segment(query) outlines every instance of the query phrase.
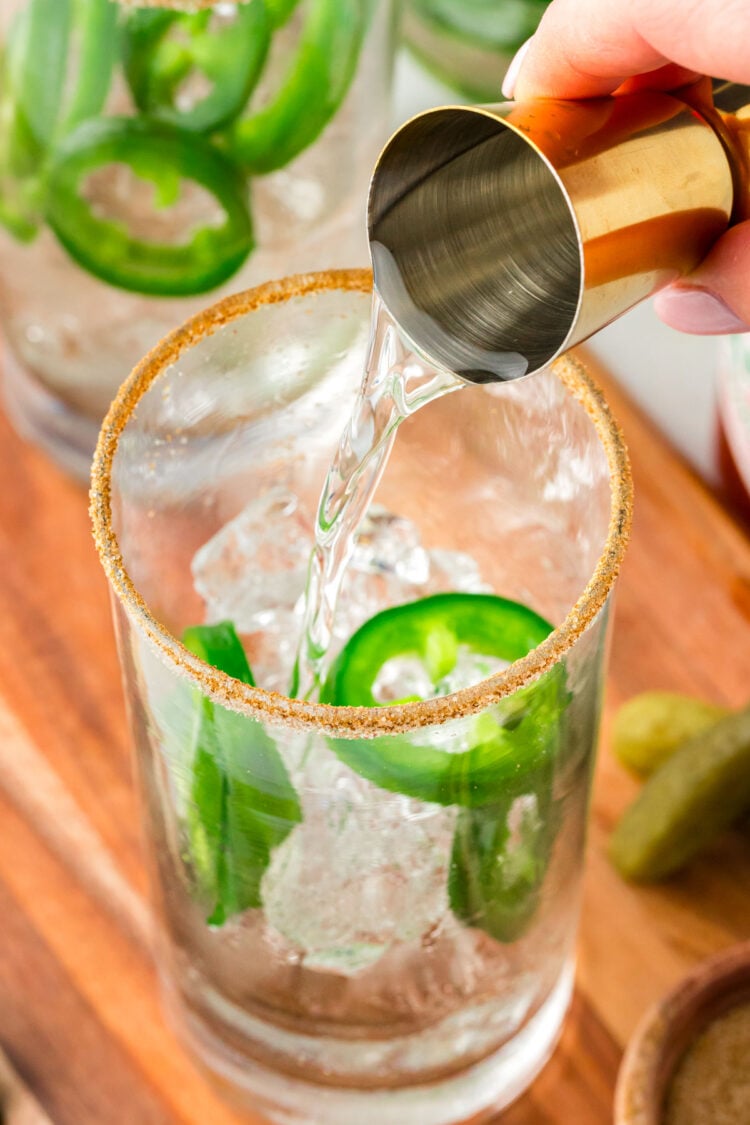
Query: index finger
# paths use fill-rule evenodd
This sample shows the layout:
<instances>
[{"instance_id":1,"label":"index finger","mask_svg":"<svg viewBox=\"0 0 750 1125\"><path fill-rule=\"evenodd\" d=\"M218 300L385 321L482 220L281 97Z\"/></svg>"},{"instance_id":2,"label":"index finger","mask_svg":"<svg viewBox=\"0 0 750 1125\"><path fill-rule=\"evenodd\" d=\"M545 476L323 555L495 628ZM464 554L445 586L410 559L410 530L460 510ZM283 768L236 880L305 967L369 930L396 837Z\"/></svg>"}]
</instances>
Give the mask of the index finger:
<instances>
[{"instance_id":1,"label":"index finger","mask_svg":"<svg viewBox=\"0 0 750 1125\"><path fill-rule=\"evenodd\" d=\"M575 98L589 97L610 93L632 76L654 73L657 85L664 86L657 72L671 63L688 72L704 74L740 82L750 82L750 6L746 0L553 0L528 47L513 88L516 99L544 96ZM671 86L678 85L673 66L668 72Z\"/></svg>"}]
</instances>

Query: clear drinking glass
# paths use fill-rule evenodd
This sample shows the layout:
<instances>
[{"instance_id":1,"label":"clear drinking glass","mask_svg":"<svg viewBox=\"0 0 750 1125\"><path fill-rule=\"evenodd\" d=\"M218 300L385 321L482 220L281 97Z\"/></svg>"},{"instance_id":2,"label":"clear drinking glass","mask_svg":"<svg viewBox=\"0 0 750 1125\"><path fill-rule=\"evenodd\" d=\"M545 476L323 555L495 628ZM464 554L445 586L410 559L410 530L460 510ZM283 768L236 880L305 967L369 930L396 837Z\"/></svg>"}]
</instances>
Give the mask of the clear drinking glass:
<instances>
[{"instance_id":1,"label":"clear drinking glass","mask_svg":"<svg viewBox=\"0 0 750 1125\"><path fill-rule=\"evenodd\" d=\"M159 963L168 1009L189 1046L225 1087L276 1121L325 1125L446 1125L497 1110L521 1093L553 1050L570 997L589 789L602 696L609 601L629 530L630 477L621 437L599 393L577 361L562 359L552 371L513 385L473 385L432 403L403 424L345 581L334 632L337 648L376 611L440 591L492 591L521 603L556 626L531 652L442 698L373 707L335 707L286 697L300 628L301 604L319 490L361 378L369 334L370 275L359 270L290 279L229 298L167 337L135 371L109 410L94 462L92 510L98 547L111 589L161 929ZM236 624L259 688L214 670L180 642L186 628L229 619ZM415 673L412 660L390 697L404 696ZM529 610L516 609L520 637Z\"/></svg>"},{"instance_id":2,"label":"clear drinking glass","mask_svg":"<svg viewBox=\"0 0 750 1125\"><path fill-rule=\"evenodd\" d=\"M535 31L550 0L404 0L403 34L406 44L427 70L475 102L497 102L501 97L500 91L503 79L514 54Z\"/></svg>"},{"instance_id":3,"label":"clear drinking glass","mask_svg":"<svg viewBox=\"0 0 750 1125\"><path fill-rule=\"evenodd\" d=\"M372 165L388 130L395 5L392 0L166 0L162 5L130 0L0 0L0 321L7 345L3 363L7 405L16 425L82 478L86 478L101 419L128 370L174 325L204 306L208 290L220 295L275 277L328 265L335 244L337 261L353 267L368 262L362 209Z\"/></svg>"}]
</instances>

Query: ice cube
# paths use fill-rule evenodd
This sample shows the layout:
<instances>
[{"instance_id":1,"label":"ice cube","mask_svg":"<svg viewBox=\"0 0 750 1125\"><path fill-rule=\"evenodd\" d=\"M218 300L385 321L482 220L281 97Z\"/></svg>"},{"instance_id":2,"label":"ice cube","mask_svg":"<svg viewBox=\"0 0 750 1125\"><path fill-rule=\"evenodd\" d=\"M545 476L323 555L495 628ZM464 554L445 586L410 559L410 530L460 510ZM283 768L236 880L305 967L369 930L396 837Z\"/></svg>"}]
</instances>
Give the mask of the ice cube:
<instances>
[{"instance_id":1,"label":"ice cube","mask_svg":"<svg viewBox=\"0 0 750 1125\"><path fill-rule=\"evenodd\" d=\"M491 585L483 581L477 564L473 557L465 552L441 549L430 549L429 555L430 579L428 593L447 591L471 593L493 593Z\"/></svg>"},{"instance_id":2,"label":"ice cube","mask_svg":"<svg viewBox=\"0 0 750 1125\"><path fill-rule=\"evenodd\" d=\"M311 749L305 767L305 780L294 778L303 803L303 821L274 852L262 885L263 906L268 923L304 952L305 965L349 975L368 968L393 945L417 939L431 932L449 912L446 882L455 817L455 811L382 791L354 774L321 742Z\"/></svg>"},{"instance_id":3,"label":"ice cube","mask_svg":"<svg viewBox=\"0 0 750 1125\"><path fill-rule=\"evenodd\" d=\"M460 644L455 665L434 686L434 696L443 696L457 692L467 687L477 684L509 666L509 662L500 658L476 653L467 646Z\"/></svg>"},{"instance_id":4,"label":"ice cube","mask_svg":"<svg viewBox=\"0 0 750 1125\"><path fill-rule=\"evenodd\" d=\"M372 685L372 693L376 701L381 704L393 703L414 696L426 699L433 695L433 682L422 660L417 655L401 655L385 662L380 669Z\"/></svg>"},{"instance_id":5,"label":"ice cube","mask_svg":"<svg viewBox=\"0 0 750 1125\"><path fill-rule=\"evenodd\" d=\"M281 608L259 612L253 616L252 628L240 633L256 683L267 690L288 693L292 680L292 675L302 630L302 598L300 598L293 609Z\"/></svg>"},{"instance_id":6,"label":"ice cube","mask_svg":"<svg viewBox=\"0 0 750 1125\"><path fill-rule=\"evenodd\" d=\"M373 684L373 695L379 704L392 703L413 696L428 699L448 695L478 683L507 667L509 662L499 658L475 653L465 645L459 645L455 665L435 683L420 656L405 653L386 661L379 670Z\"/></svg>"},{"instance_id":7,"label":"ice cube","mask_svg":"<svg viewBox=\"0 0 750 1125\"><path fill-rule=\"evenodd\" d=\"M262 627L263 615L269 611L282 609L291 612L304 590L308 561L313 539L312 518L295 495L282 486L277 486L251 502L196 552L191 565L195 587L206 603L205 618L208 623L230 619L240 633L252 633Z\"/></svg>"},{"instance_id":8,"label":"ice cube","mask_svg":"<svg viewBox=\"0 0 750 1125\"><path fill-rule=\"evenodd\" d=\"M345 641L368 619L382 610L440 592L491 593L493 588L482 579L477 563L470 555L463 552L438 548L427 550L422 544L418 528L412 521L392 513L378 505L372 505L363 524L353 557L344 579L334 624L334 636L338 642ZM485 678L481 672L473 682Z\"/></svg>"},{"instance_id":9,"label":"ice cube","mask_svg":"<svg viewBox=\"0 0 750 1125\"><path fill-rule=\"evenodd\" d=\"M417 586L427 582L430 572L430 559L422 545L419 532L415 524L405 518L395 515L379 505L372 505L361 526L352 562L352 569L361 573L393 576L408 586Z\"/></svg>"},{"instance_id":10,"label":"ice cube","mask_svg":"<svg viewBox=\"0 0 750 1125\"><path fill-rule=\"evenodd\" d=\"M342 586L334 627L335 636L344 641L370 617L386 608L414 600L422 595L430 575L430 563L428 555L421 543L418 529L411 521L390 512L378 505L372 505L362 525L353 556Z\"/></svg>"},{"instance_id":11,"label":"ice cube","mask_svg":"<svg viewBox=\"0 0 750 1125\"><path fill-rule=\"evenodd\" d=\"M303 507L297 495L279 485L254 500L198 550L192 564L195 588L205 601L205 621L232 620L245 645L257 684L270 690L288 692L303 621L303 597L314 532L313 515ZM375 504L364 518L352 559L345 574L335 618L329 661L358 628L378 612L441 591L485 592L492 589L482 581L476 562L464 552L424 548L416 524ZM441 695L481 679L489 673L479 668L472 679L461 664ZM402 678L400 671L384 688L383 701L426 692L417 686L401 691L395 681Z\"/></svg>"}]
</instances>

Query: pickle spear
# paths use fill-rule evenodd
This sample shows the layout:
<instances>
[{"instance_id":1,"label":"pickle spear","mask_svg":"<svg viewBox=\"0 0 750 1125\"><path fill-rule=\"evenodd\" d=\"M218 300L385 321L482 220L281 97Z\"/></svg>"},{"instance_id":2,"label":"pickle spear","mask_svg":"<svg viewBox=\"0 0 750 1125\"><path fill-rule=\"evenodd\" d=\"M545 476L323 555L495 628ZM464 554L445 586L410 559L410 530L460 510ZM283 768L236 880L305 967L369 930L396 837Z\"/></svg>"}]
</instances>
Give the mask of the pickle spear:
<instances>
[{"instance_id":1,"label":"pickle spear","mask_svg":"<svg viewBox=\"0 0 750 1125\"><path fill-rule=\"evenodd\" d=\"M627 879L640 882L658 881L676 872L750 807L750 710L750 706L728 716L684 744L646 781L638 797L619 822L610 840L610 856L618 871Z\"/></svg>"},{"instance_id":2,"label":"pickle spear","mask_svg":"<svg viewBox=\"0 0 750 1125\"><path fill-rule=\"evenodd\" d=\"M728 709L688 696L668 691L648 691L635 696L622 705L617 712L612 729L612 749L621 764L631 771L641 776L649 776L682 745L716 723L730 713Z\"/></svg>"}]
</instances>

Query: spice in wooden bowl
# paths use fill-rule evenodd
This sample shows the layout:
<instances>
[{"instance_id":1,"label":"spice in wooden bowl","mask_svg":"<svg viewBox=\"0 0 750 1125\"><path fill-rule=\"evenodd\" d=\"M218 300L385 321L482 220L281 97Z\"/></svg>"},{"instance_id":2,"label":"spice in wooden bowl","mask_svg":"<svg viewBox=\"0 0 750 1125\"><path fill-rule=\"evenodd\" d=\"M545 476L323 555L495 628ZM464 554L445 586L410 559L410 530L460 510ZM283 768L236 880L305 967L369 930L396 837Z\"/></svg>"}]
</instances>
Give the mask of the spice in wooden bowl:
<instances>
[{"instance_id":1,"label":"spice in wooden bowl","mask_svg":"<svg viewBox=\"0 0 750 1125\"><path fill-rule=\"evenodd\" d=\"M750 1123L750 1003L742 1003L712 1021L697 1037L685 1054L677 1068L668 1090L666 1101L665 1125L738 1125L743 1122Z\"/></svg>"},{"instance_id":2,"label":"spice in wooden bowl","mask_svg":"<svg viewBox=\"0 0 750 1125\"><path fill-rule=\"evenodd\" d=\"M699 966L647 1014L628 1045L619 1074L615 1098L615 1125L750 1125L750 941L729 949Z\"/></svg>"}]
</instances>

